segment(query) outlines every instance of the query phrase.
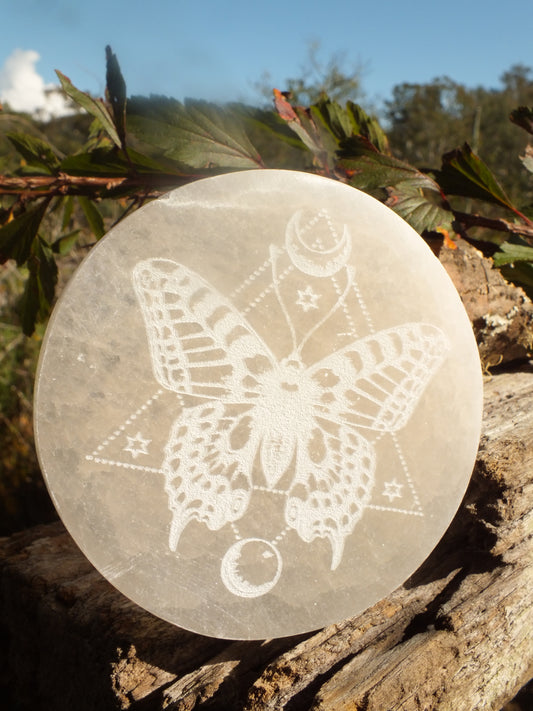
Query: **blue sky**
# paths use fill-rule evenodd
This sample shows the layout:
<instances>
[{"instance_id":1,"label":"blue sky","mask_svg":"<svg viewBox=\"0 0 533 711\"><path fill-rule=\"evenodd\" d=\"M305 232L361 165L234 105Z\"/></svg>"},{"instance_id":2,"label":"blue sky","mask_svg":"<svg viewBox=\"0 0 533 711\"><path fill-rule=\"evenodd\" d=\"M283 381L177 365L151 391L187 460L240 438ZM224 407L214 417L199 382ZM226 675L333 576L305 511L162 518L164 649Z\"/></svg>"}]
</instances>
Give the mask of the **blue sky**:
<instances>
[{"instance_id":1,"label":"blue sky","mask_svg":"<svg viewBox=\"0 0 533 711\"><path fill-rule=\"evenodd\" d=\"M533 67L533 0L508 0L507 4L474 0L448 0L444 2L383 0L373 3L368 0L271 0L259 3L252 0L156 0L152 3L136 0L3 0L1 7L3 37L0 53L0 97L6 100L7 84L22 86L23 80L14 81L12 64L5 64L17 49L26 51L14 55L33 67L45 85L55 82L55 67L66 73L79 88L101 95L105 80L104 47L109 43L118 56L130 94L162 93L180 98L187 96L216 100L258 100L252 85L267 71L272 85L283 90L286 77L301 76L310 42L318 39L324 61L337 52L345 55L344 69L363 65L363 88L374 105L389 97L393 86L402 82L426 82L443 74L468 85L498 86L499 76L513 64L520 63Z\"/></svg>"}]
</instances>

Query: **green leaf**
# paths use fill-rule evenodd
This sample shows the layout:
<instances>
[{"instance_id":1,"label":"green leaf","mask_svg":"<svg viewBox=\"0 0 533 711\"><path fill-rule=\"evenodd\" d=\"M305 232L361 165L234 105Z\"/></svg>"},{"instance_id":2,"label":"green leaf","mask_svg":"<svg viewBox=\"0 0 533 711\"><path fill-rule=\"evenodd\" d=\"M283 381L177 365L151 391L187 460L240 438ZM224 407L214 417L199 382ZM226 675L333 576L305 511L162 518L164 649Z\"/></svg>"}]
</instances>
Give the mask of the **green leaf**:
<instances>
[{"instance_id":1,"label":"green leaf","mask_svg":"<svg viewBox=\"0 0 533 711\"><path fill-rule=\"evenodd\" d=\"M298 149L302 150L302 145L301 141L297 139L284 121L275 112L242 104L230 104L229 107L232 112L238 115L242 123L257 128L266 132L271 140L279 140L286 144Z\"/></svg>"},{"instance_id":2,"label":"green leaf","mask_svg":"<svg viewBox=\"0 0 533 711\"><path fill-rule=\"evenodd\" d=\"M389 189L389 198L385 204L390 207L415 229L421 234L428 232L434 232L444 229L452 233L453 214L443 206L442 198L437 191L417 186L415 181L404 181Z\"/></svg>"},{"instance_id":3,"label":"green leaf","mask_svg":"<svg viewBox=\"0 0 533 711\"><path fill-rule=\"evenodd\" d=\"M64 198L63 205L64 209L61 228L63 230L67 229L71 219L74 207L74 200L72 196L68 196Z\"/></svg>"},{"instance_id":4,"label":"green leaf","mask_svg":"<svg viewBox=\"0 0 533 711\"><path fill-rule=\"evenodd\" d=\"M530 299L533 299L533 264L530 262L518 262L515 264L506 264L501 266L500 270L505 279L523 288Z\"/></svg>"},{"instance_id":5,"label":"green leaf","mask_svg":"<svg viewBox=\"0 0 533 711\"><path fill-rule=\"evenodd\" d=\"M436 173L436 179L446 194L458 195L498 204L516 213L517 210L486 164L473 152L469 145L465 143L463 147L452 151L444 155L441 170Z\"/></svg>"},{"instance_id":6,"label":"green leaf","mask_svg":"<svg viewBox=\"0 0 533 711\"><path fill-rule=\"evenodd\" d=\"M70 251L75 245L78 239L80 233L80 229L76 229L66 234L61 236L54 241L51 245L52 252L59 255L63 256L69 253Z\"/></svg>"},{"instance_id":7,"label":"green leaf","mask_svg":"<svg viewBox=\"0 0 533 711\"><path fill-rule=\"evenodd\" d=\"M345 140L355 136L361 136L371 143L379 152L388 153L388 141L377 120L369 115L358 105L349 101L344 109L337 103L323 97L314 107L320 112L325 123L341 145Z\"/></svg>"},{"instance_id":8,"label":"green leaf","mask_svg":"<svg viewBox=\"0 0 533 711\"><path fill-rule=\"evenodd\" d=\"M301 170L307 169L309 165L309 154L305 146L285 122L272 109L259 108L233 102L229 107L231 111L237 115L247 135L259 154L265 167L282 169Z\"/></svg>"},{"instance_id":9,"label":"green leaf","mask_svg":"<svg viewBox=\"0 0 533 711\"><path fill-rule=\"evenodd\" d=\"M429 176L419 171L411 165L389 155L381 153L365 138L361 136L354 136L344 141L338 153L339 157L338 167L346 171L351 185L367 192L382 190L406 180L412 181L416 179L418 187L430 187L434 189L439 189Z\"/></svg>"},{"instance_id":10,"label":"green leaf","mask_svg":"<svg viewBox=\"0 0 533 711\"><path fill-rule=\"evenodd\" d=\"M311 107L315 116L320 115L325 125L338 141L359 132L357 127L354 123L350 114L342 108L339 104L324 97Z\"/></svg>"},{"instance_id":11,"label":"green leaf","mask_svg":"<svg viewBox=\"0 0 533 711\"><path fill-rule=\"evenodd\" d=\"M138 140L157 147L165 157L170 158L179 164L197 170L207 170L215 168L233 169L262 167L261 158L247 136L236 114L226 107L199 101L188 101L184 104L174 100L161 97L146 99L136 97L129 100L128 129Z\"/></svg>"},{"instance_id":12,"label":"green leaf","mask_svg":"<svg viewBox=\"0 0 533 711\"><path fill-rule=\"evenodd\" d=\"M342 148L339 152L341 156L337 167L345 172L349 184L382 200L420 233L444 228L450 232L453 217L437 185L430 176L391 156L378 152L374 146L361 136L355 136L343 142Z\"/></svg>"},{"instance_id":13,"label":"green leaf","mask_svg":"<svg viewBox=\"0 0 533 711\"><path fill-rule=\"evenodd\" d=\"M505 242L499 246L499 251L494 254L493 257L494 264L499 267L505 264L512 264L518 262L533 262L533 248L525 244L520 244Z\"/></svg>"},{"instance_id":14,"label":"green leaf","mask_svg":"<svg viewBox=\"0 0 533 711\"><path fill-rule=\"evenodd\" d=\"M19 306L19 312L24 333L29 336L33 333L37 321L42 321L48 316L54 298L58 272L55 260L48 244L37 236L32 245L28 264L29 274Z\"/></svg>"},{"instance_id":15,"label":"green leaf","mask_svg":"<svg viewBox=\"0 0 533 711\"><path fill-rule=\"evenodd\" d=\"M30 209L15 218L0 228L0 264L10 259L16 260L18 266L22 266L29 258L33 241L37 234L40 225L49 204L49 200L45 199Z\"/></svg>"},{"instance_id":16,"label":"green leaf","mask_svg":"<svg viewBox=\"0 0 533 711\"><path fill-rule=\"evenodd\" d=\"M353 139L362 140L375 151L388 151L388 142L376 119L372 118L365 113L362 108L349 101L345 109L325 96L308 109L291 105L282 93L275 89L274 93L276 109L281 118L285 120L323 167L330 173L334 173L338 154L342 156L347 145Z\"/></svg>"},{"instance_id":17,"label":"green leaf","mask_svg":"<svg viewBox=\"0 0 533 711\"><path fill-rule=\"evenodd\" d=\"M83 108L98 121L103 129L109 136L113 142L117 147L121 147L121 141L113 122L111 115L101 100L94 99L88 94L79 90L71 83L70 79L57 70L55 70L63 89L72 100Z\"/></svg>"},{"instance_id":18,"label":"green leaf","mask_svg":"<svg viewBox=\"0 0 533 711\"><path fill-rule=\"evenodd\" d=\"M389 153L389 145L388 140L377 119L368 115L360 106L348 100L346 107L346 112L350 115L354 128L353 132L361 135L365 137L382 153Z\"/></svg>"},{"instance_id":19,"label":"green leaf","mask_svg":"<svg viewBox=\"0 0 533 711\"><path fill-rule=\"evenodd\" d=\"M324 106L322 111L317 104L308 109L298 106L293 107L281 92L275 88L274 93L274 101L277 113L294 132L313 155L318 164L328 173L332 173L335 166L336 151L338 147L338 140L334 131L328 123L328 109ZM332 106L331 112L336 111Z\"/></svg>"},{"instance_id":20,"label":"green leaf","mask_svg":"<svg viewBox=\"0 0 533 711\"><path fill-rule=\"evenodd\" d=\"M105 230L103 218L93 202L85 196L79 196L78 201L84 213L90 228L98 240L105 235Z\"/></svg>"},{"instance_id":21,"label":"green leaf","mask_svg":"<svg viewBox=\"0 0 533 711\"><path fill-rule=\"evenodd\" d=\"M520 106L520 107L512 111L510 115L510 119L511 121L531 134L533 134L533 107Z\"/></svg>"},{"instance_id":22,"label":"green leaf","mask_svg":"<svg viewBox=\"0 0 533 711\"><path fill-rule=\"evenodd\" d=\"M158 174L171 172L167 166L130 148L127 153L131 161L127 161L122 150L118 151L114 148L98 148L86 153L80 153L67 157L61 162L60 170L71 175L106 175L110 177L124 177L128 175L132 164L138 174ZM182 176L182 172L174 171L177 177Z\"/></svg>"},{"instance_id":23,"label":"green leaf","mask_svg":"<svg viewBox=\"0 0 533 711\"><path fill-rule=\"evenodd\" d=\"M126 144L125 120L126 110L126 84L120 69L116 55L112 51L110 46L106 46L106 93L112 108L115 126L123 148Z\"/></svg>"},{"instance_id":24,"label":"green leaf","mask_svg":"<svg viewBox=\"0 0 533 711\"><path fill-rule=\"evenodd\" d=\"M7 137L15 148L23 157L30 166L38 168L40 173L54 174L59 166L59 159L49 144L43 140L27 134L17 133L8 133Z\"/></svg>"}]
</instances>

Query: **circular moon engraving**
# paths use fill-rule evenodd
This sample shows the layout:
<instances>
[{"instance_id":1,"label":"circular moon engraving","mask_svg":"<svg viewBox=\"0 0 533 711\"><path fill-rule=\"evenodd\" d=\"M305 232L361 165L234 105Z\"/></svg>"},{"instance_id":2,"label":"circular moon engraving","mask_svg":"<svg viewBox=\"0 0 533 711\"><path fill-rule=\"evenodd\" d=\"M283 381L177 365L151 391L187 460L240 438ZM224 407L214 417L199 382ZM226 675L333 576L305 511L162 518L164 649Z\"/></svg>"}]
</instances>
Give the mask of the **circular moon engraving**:
<instances>
[{"instance_id":1,"label":"circular moon engraving","mask_svg":"<svg viewBox=\"0 0 533 711\"><path fill-rule=\"evenodd\" d=\"M252 598L259 597L269 592L276 584L280 577L282 569L282 558L276 547L269 542L258 538L241 539L233 544L227 551L222 560L221 567L221 579L228 590L239 597Z\"/></svg>"},{"instance_id":2,"label":"circular moon engraving","mask_svg":"<svg viewBox=\"0 0 533 711\"><path fill-rule=\"evenodd\" d=\"M349 233L345 224L341 236L338 235L327 213L321 211L306 221L301 210L297 211L288 222L285 243L287 251L295 265L304 273L314 276L331 276L338 272L348 261L352 247Z\"/></svg>"}]
</instances>

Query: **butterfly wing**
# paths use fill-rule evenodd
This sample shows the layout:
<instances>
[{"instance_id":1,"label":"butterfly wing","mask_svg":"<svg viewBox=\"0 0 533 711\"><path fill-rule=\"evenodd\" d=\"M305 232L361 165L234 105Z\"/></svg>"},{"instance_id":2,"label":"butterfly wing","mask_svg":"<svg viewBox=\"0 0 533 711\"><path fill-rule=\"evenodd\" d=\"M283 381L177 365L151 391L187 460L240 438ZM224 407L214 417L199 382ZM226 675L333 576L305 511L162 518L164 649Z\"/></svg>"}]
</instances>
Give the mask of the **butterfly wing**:
<instances>
[{"instance_id":1,"label":"butterfly wing","mask_svg":"<svg viewBox=\"0 0 533 711\"><path fill-rule=\"evenodd\" d=\"M360 433L360 429L392 433L405 426L415 409L425 388L444 358L449 346L446 337L440 329L425 323L411 323L382 331L359 340L324 359L307 370L312 385L308 388L313 395L307 428L299 437L296 471L293 484L289 493L286 511L286 521L306 543L316 538L328 538L332 547L332 570L341 560L345 538L352 532L371 496L376 466L376 457L373 445Z\"/></svg>"},{"instance_id":2,"label":"butterfly wing","mask_svg":"<svg viewBox=\"0 0 533 711\"><path fill-rule=\"evenodd\" d=\"M230 302L193 271L171 260L151 259L137 263L133 273L134 288L143 313L154 375L162 387L175 392L195 396L196 405L186 408L173 424L165 450L163 466L165 485L172 517L169 545L174 551L184 529L190 521L197 520L216 530L241 517L247 509L252 489L251 476L255 456L265 429L254 413L254 404L261 396L261 376L277 370L278 364L266 345Z\"/></svg>"},{"instance_id":3,"label":"butterfly wing","mask_svg":"<svg viewBox=\"0 0 533 711\"><path fill-rule=\"evenodd\" d=\"M443 361L449 348L448 340L442 330L430 324L422 323L408 323L399 326L383 330L357 341L320 361L311 368L311 376L320 388L320 395L317 399L315 413L332 421L379 432L393 433L404 427L412 415L425 389L436 371Z\"/></svg>"},{"instance_id":4,"label":"butterfly wing","mask_svg":"<svg viewBox=\"0 0 533 711\"><path fill-rule=\"evenodd\" d=\"M288 493L285 514L287 525L294 529L304 542L310 542L317 538L328 538L332 548L331 570L335 569L341 561L346 537L351 534L370 499L373 486L376 462L374 447L355 430L343 425L335 426L318 418L309 428L308 436L298 449L295 478Z\"/></svg>"},{"instance_id":5,"label":"butterfly wing","mask_svg":"<svg viewBox=\"0 0 533 711\"><path fill-rule=\"evenodd\" d=\"M172 391L230 402L247 402L250 397L247 377L252 376L250 382L253 388L253 374L275 366L275 360L266 345L233 305L195 272L171 260L161 259L150 259L138 263L133 272L133 285L143 313L150 351L153 371L157 381L165 388Z\"/></svg>"},{"instance_id":6,"label":"butterfly wing","mask_svg":"<svg viewBox=\"0 0 533 711\"><path fill-rule=\"evenodd\" d=\"M212 530L220 530L226 523L240 519L247 509L252 491L251 472L258 445L258 437L251 429L248 408L226 405L218 400L189 408L175 421L165 448L165 455L162 468L165 478L165 487L172 516L169 543L170 550L176 550L182 532L193 519L202 522Z\"/></svg>"}]
</instances>

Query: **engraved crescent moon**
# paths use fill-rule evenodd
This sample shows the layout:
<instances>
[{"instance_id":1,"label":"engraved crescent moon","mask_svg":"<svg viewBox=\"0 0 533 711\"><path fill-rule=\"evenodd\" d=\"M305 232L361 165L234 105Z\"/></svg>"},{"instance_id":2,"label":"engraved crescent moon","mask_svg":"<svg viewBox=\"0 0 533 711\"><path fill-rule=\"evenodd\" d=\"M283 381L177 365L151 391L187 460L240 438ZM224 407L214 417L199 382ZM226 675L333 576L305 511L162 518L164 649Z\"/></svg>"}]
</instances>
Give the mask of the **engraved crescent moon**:
<instances>
[{"instance_id":1,"label":"engraved crescent moon","mask_svg":"<svg viewBox=\"0 0 533 711\"><path fill-rule=\"evenodd\" d=\"M347 227L345 224L341 239L330 248L316 248L302 240L302 231L300 227L300 221L303 211L296 211L287 224L285 245L288 253L293 263L300 271L313 276L326 277L331 276L340 270L348 261L351 251L351 238Z\"/></svg>"},{"instance_id":2,"label":"engraved crescent moon","mask_svg":"<svg viewBox=\"0 0 533 711\"><path fill-rule=\"evenodd\" d=\"M261 596L269 592L277 583L281 574L282 566L282 561L280 553L274 545L269 542L262 539L254 538L240 540L233 544L226 552L222 560L220 573L223 583L230 592L237 596L247 598L253 598ZM262 544L264 548L263 556L269 556L274 555L276 559L276 569L272 578L260 584L254 584L244 578L239 569L240 564L244 548L251 544ZM260 557L257 564L261 564Z\"/></svg>"}]
</instances>

